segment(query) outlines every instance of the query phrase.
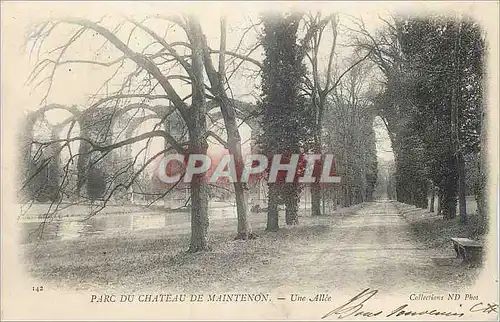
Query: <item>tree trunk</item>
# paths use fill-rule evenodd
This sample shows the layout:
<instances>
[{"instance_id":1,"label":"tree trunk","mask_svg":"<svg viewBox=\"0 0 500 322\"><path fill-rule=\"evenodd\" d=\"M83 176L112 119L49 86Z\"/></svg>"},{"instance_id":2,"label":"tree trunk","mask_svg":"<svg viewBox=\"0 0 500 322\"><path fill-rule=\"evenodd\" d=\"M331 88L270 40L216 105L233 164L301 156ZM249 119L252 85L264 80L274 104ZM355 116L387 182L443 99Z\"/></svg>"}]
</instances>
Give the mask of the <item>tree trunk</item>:
<instances>
[{"instance_id":1,"label":"tree trunk","mask_svg":"<svg viewBox=\"0 0 500 322\"><path fill-rule=\"evenodd\" d=\"M205 104L205 89L203 67L203 36L200 30L196 30L196 18L190 17L189 21L192 33L191 38L191 47L192 68L194 76L192 80L192 105L189 109L189 152L192 154L206 154L208 148L208 144L206 140L206 132L207 130ZM191 192L191 238L189 252L195 252L209 250L208 241L208 229L209 225L208 210L208 184L206 178L206 173L194 174L190 184Z\"/></svg>"},{"instance_id":2,"label":"tree trunk","mask_svg":"<svg viewBox=\"0 0 500 322\"><path fill-rule=\"evenodd\" d=\"M338 203L338 190L336 185L334 188L333 186L333 211L337 211Z\"/></svg>"},{"instance_id":3,"label":"tree trunk","mask_svg":"<svg viewBox=\"0 0 500 322\"><path fill-rule=\"evenodd\" d=\"M425 209L427 208L428 204L428 181L424 179L417 179L417 181L415 187L415 204L418 208Z\"/></svg>"},{"instance_id":4,"label":"tree trunk","mask_svg":"<svg viewBox=\"0 0 500 322\"><path fill-rule=\"evenodd\" d=\"M487 148L487 134L486 130L487 128L486 124L487 120L486 115L487 117L486 111L483 109L481 117L480 149L479 160L479 171L478 180L475 193L478 209L478 213L480 225L479 230L478 228L479 233L486 233L488 221L486 196L487 196L486 190L488 183L488 171Z\"/></svg>"},{"instance_id":5,"label":"tree trunk","mask_svg":"<svg viewBox=\"0 0 500 322\"><path fill-rule=\"evenodd\" d=\"M442 212L441 201L443 197L442 198L442 194L438 189L437 200L437 215L440 216L442 215Z\"/></svg>"},{"instance_id":6,"label":"tree trunk","mask_svg":"<svg viewBox=\"0 0 500 322\"><path fill-rule=\"evenodd\" d=\"M456 197L452 197L448 195L445 194L444 198L443 199L440 203L441 207L441 211L444 219L454 219L456 216L456 205L457 201Z\"/></svg>"},{"instance_id":7,"label":"tree trunk","mask_svg":"<svg viewBox=\"0 0 500 322\"><path fill-rule=\"evenodd\" d=\"M455 71L455 82L452 88L451 113L451 130L453 151L455 158L455 163L458 179L458 190L459 204L460 222L465 224L467 220L465 192L466 188L465 179L465 163L463 156L461 144L459 136L459 106L461 105L460 92L460 81L461 77L460 68L460 59L457 53L460 49L461 29L461 22L459 20L455 46L455 59L453 64ZM453 217L455 217L454 213Z\"/></svg>"},{"instance_id":8,"label":"tree trunk","mask_svg":"<svg viewBox=\"0 0 500 322\"><path fill-rule=\"evenodd\" d=\"M278 206L279 187L274 183L268 183L268 207L267 224L266 231L271 231L273 232L278 231L279 227Z\"/></svg>"},{"instance_id":9,"label":"tree trunk","mask_svg":"<svg viewBox=\"0 0 500 322\"><path fill-rule=\"evenodd\" d=\"M311 216L321 216L321 187L317 179L310 185L311 197ZM321 154L321 131L316 130L314 137L314 146L313 150L315 154Z\"/></svg>"},{"instance_id":10,"label":"tree trunk","mask_svg":"<svg viewBox=\"0 0 500 322\"><path fill-rule=\"evenodd\" d=\"M349 197L348 183L348 179L346 179L345 182L345 184L343 188L343 207L349 207L350 205L350 200L349 202L350 195Z\"/></svg>"},{"instance_id":11,"label":"tree trunk","mask_svg":"<svg viewBox=\"0 0 500 322\"><path fill-rule=\"evenodd\" d=\"M285 220L287 225L296 225L299 223L298 214L298 202L300 198L300 193L299 186L294 183L284 183L285 187L284 191L285 197L285 204L286 208L285 215Z\"/></svg>"},{"instance_id":12,"label":"tree trunk","mask_svg":"<svg viewBox=\"0 0 500 322\"><path fill-rule=\"evenodd\" d=\"M321 197L320 192L321 194L321 189L319 183L315 182L313 182L310 187L311 195L311 215L314 216L320 216L321 214Z\"/></svg>"},{"instance_id":13,"label":"tree trunk","mask_svg":"<svg viewBox=\"0 0 500 322\"><path fill-rule=\"evenodd\" d=\"M459 206L460 222L464 224L467 223L466 202L466 190L465 165L465 161L461 152L462 151L457 151L458 174L458 179L459 183L458 188Z\"/></svg>"},{"instance_id":14,"label":"tree trunk","mask_svg":"<svg viewBox=\"0 0 500 322\"><path fill-rule=\"evenodd\" d=\"M208 229L209 225L208 214L208 187L206 183L203 183L198 180L193 180L190 185L191 189L191 235L190 246L188 252L195 252L209 250L208 241Z\"/></svg>"},{"instance_id":15,"label":"tree trunk","mask_svg":"<svg viewBox=\"0 0 500 322\"><path fill-rule=\"evenodd\" d=\"M440 198L441 209L444 219L453 219L456 217L457 199L457 191L458 179L455 172L456 168L454 162L452 162L447 165L451 173L447 174L444 180L444 184L442 188L442 198ZM456 160L455 156L451 156L450 159Z\"/></svg>"},{"instance_id":16,"label":"tree trunk","mask_svg":"<svg viewBox=\"0 0 500 322\"><path fill-rule=\"evenodd\" d=\"M322 214L325 215L326 213L326 202L325 193L325 189L321 189L321 193L322 209Z\"/></svg>"},{"instance_id":17,"label":"tree trunk","mask_svg":"<svg viewBox=\"0 0 500 322\"><path fill-rule=\"evenodd\" d=\"M436 192L435 194L435 189L434 185L431 185L431 197L429 210L432 214L434 212L435 208L435 198Z\"/></svg>"},{"instance_id":18,"label":"tree trunk","mask_svg":"<svg viewBox=\"0 0 500 322\"><path fill-rule=\"evenodd\" d=\"M287 204L286 202L285 219L287 225L296 225L299 223L298 216L298 207L297 203L292 202L288 202Z\"/></svg>"},{"instance_id":19,"label":"tree trunk","mask_svg":"<svg viewBox=\"0 0 500 322\"><path fill-rule=\"evenodd\" d=\"M219 59L219 73L216 71L210 56L209 48L204 35L202 35L203 40L203 57L207 74L217 101L220 105L221 112L224 121L228 139L227 146L228 150L234 157L238 181L234 183L235 197L236 201L238 222L236 239L252 239L256 237L252 232L251 225L247 218L248 212L248 191L245 184L240 181L244 163L241 148L241 137L239 133L235 110L233 104L229 99L224 89L224 85L225 81L224 76L225 70L224 65L225 37L226 39L225 25L226 27L225 19L221 19L221 47ZM196 20L196 29L202 34L201 27Z\"/></svg>"},{"instance_id":20,"label":"tree trunk","mask_svg":"<svg viewBox=\"0 0 500 322\"><path fill-rule=\"evenodd\" d=\"M237 210L237 235L234 239L240 240L255 239L257 236L252 232L250 223L248 219L248 192L245 184L237 181L234 185L236 202Z\"/></svg>"}]
</instances>

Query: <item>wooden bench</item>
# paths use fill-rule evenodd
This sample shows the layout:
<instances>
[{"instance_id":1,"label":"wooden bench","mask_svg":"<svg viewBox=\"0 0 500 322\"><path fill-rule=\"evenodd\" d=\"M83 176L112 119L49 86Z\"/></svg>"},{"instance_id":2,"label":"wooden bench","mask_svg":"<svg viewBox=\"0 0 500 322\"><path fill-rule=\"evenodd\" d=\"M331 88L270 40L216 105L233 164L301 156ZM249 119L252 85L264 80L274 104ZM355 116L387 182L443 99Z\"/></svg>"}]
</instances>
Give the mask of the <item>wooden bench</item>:
<instances>
[{"instance_id":1,"label":"wooden bench","mask_svg":"<svg viewBox=\"0 0 500 322\"><path fill-rule=\"evenodd\" d=\"M482 245L476 241L466 238L451 238L453 246L458 258L460 257L463 258L464 262L470 263L478 260L481 258L482 250Z\"/></svg>"}]
</instances>

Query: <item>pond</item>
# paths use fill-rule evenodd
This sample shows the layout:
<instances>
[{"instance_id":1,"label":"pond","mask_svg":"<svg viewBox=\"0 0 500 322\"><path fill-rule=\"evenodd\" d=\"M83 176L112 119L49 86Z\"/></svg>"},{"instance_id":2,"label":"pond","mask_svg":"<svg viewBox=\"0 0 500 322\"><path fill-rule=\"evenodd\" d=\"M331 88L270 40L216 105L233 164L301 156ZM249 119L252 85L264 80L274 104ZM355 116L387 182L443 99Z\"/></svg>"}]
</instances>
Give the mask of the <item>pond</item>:
<instances>
[{"instance_id":1,"label":"pond","mask_svg":"<svg viewBox=\"0 0 500 322\"><path fill-rule=\"evenodd\" d=\"M107 234L119 231L129 231L164 228L169 227L173 232L182 234L189 230L190 224L190 214L187 210L166 212L159 210L152 211L146 207L127 207L111 206L103 209L102 213L86 219L85 206L72 206L70 210L66 209L57 217L43 224L43 212L39 211L44 208L38 205L18 219L21 240L21 244L26 244L41 240L63 240L84 237L101 234ZM236 207L227 204L223 205L211 204L209 211L210 219L236 219Z\"/></svg>"}]
</instances>

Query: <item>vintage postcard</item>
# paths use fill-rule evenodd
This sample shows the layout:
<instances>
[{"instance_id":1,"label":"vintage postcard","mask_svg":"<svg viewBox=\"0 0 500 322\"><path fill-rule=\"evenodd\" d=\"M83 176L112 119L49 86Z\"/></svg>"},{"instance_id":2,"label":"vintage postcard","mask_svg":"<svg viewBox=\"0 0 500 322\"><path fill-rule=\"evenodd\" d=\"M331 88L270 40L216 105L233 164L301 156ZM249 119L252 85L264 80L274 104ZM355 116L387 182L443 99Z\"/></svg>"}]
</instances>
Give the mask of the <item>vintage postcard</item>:
<instances>
[{"instance_id":1,"label":"vintage postcard","mask_svg":"<svg viewBox=\"0 0 500 322\"><path fill-rule=\"evenodd\" d=\"M498 47L499 31L498 2L160 2L85 2L3 1L1 23L1 157L1 320L463 320L498 321Z\"/></svg>"}]
</instances>

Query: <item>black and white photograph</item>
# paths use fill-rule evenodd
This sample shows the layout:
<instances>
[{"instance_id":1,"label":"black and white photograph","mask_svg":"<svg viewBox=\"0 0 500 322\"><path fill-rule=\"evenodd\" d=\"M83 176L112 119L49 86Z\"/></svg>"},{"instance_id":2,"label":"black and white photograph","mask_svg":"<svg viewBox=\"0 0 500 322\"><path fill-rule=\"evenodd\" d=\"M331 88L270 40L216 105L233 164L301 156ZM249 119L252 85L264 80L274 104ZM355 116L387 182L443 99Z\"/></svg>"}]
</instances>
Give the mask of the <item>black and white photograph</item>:
<instances>
[{"instance_id":1,"label":"black and white photograph","mask_svg":"<svg viewBox=\"0 0 500 322\"><path fill-rule=\"evenodd\" d=\"M465 320L498 321L498 14L499 2L199 2L3 1L1 23L2 215L2 320L422 320Z\"/></svg>"}]
</instances>

